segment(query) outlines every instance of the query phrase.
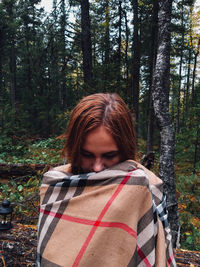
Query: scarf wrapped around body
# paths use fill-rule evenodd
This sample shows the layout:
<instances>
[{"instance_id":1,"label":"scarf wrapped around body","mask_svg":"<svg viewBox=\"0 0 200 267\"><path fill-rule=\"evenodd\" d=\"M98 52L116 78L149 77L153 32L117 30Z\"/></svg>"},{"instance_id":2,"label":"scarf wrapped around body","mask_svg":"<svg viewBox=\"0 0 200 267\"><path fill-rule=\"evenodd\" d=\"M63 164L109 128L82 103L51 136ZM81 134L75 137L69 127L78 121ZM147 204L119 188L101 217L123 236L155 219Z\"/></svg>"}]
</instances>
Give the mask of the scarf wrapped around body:
<instances>
[{"instance_id":1,"label":"scarf wrapped around body","mask_svg":"<svg viewBox=\"0 0 200 267\"><path fill-rule=\"evenodd\" d=\"M131 161L126 161L100 172L77 175L54 170L45 173L41 187L40 194L40 212L38 228L37 266L48 267L57 267L61 266L66 267L76 266L85 267L118 267L153 266L160 267L171 266L176 266L171 241L171 235L167 220L166 206L162 191L162 181L151 172L137 167L138 163Z\"/></svg>"}]
</instances>

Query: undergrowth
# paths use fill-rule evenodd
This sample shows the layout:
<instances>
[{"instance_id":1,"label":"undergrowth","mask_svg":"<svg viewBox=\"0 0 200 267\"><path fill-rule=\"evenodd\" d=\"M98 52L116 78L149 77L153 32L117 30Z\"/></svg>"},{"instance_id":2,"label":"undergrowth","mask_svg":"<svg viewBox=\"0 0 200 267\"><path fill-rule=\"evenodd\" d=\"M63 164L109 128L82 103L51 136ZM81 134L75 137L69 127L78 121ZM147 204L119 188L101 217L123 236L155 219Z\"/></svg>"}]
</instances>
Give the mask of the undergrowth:
<instances>
[{"instance_id":1,"label":"undergrowth","mask_svg":"<svg viewBox=\"0 0 200 267\"><path fill-rule=\"evenodd\" d=\"M197 169L196 174L193 174L192 164L188 161L180 161L181 155L178 153L176 160L175 166L177 195L181 228L181 247L186 249L195 250L200 250L200 183L199 179L200 167L197 163ZM49 138L45 140L37 139L38 140L30 139L18 140L4 136L0 137L0 163L15 163L32 164L39 163L48 164L61 163L62 161L60 155L65 141L62 139ZM39 188L43 172L39 172L34 176L27 176L21 180L6 180L0 184L0 201L7 198L11 201L14 206L15 219L21 222L26 221L26 222L36 224L37 220L39 203ZM141 158L144 150L145 143L141 140L139 140L138 158ZM155 163L152 171L158 174L158 164L159 154L156 150L155 157Z\"/></svg>"},{"instance_id":2,"label":"undergrowth","mask_svg":"<svg viewBox=\"0 0 200 267\"><path fill-rule=\"evenodd\" d=\"M49 138L45 140L39 139L34 140L30 139L17 139L13 137L11 138L4 136L0 136L0 163L12 163L33 164L38 163L44 164L49 163L47 164L61 163L62 161L61 156L61 152L64 145L64 140L62 139Z\"/></svg>"}]
</instances>

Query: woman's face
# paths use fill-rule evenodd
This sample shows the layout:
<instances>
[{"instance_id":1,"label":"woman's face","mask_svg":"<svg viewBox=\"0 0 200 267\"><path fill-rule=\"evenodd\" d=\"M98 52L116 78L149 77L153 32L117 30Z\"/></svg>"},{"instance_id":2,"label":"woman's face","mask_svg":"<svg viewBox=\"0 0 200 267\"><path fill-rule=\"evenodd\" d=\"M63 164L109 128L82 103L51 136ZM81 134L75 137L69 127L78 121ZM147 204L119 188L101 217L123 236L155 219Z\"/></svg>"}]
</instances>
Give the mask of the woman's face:
<instances>
[{"instance_id":1,"label":"woman's face","mask_svg":"<svg viewBox=\"0 0 200 267\"><path fill-rule=\"evenodd\" d=\"M108 132L104 126L100 126L95 129L89 132L86 136L85 141L81 149L81 153L80 157L81 167L84 172L99 172L120 162L120 153L118 148L113 138L109 132Z\"/></svg>"}]
</instances>

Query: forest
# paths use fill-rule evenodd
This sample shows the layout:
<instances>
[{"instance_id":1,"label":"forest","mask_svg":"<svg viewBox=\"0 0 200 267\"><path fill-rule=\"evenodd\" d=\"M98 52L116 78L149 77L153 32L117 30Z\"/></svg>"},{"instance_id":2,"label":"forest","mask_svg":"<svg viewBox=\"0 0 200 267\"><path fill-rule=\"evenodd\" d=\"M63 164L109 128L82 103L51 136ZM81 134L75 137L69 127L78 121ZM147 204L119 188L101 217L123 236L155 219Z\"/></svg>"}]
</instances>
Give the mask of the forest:
<instances>
[{"instance_id":1,"label":"forest","mask_svg":"<svg viewBox=\"0 0 200 267\"><path fill-rule=\"evenodd\" d=\"M200 8L195 0L71 0L52 0L52 10L48 13L39 5L41 0L0 0L0 7L0 165L25 164L33 165L40 164L52 165L61 164L63 160L60 155L64 142L63 138L71 111L81 98L92 93L105 92L118 93L128 105L134 116L138 147L138 160L140 161L143 155L154 152L154 159L153 171L159 175L164 182L170 224L172 229L174 246L179 242L178 232L181 228L180 247L192 250L200 250L200 120L200 76L199 63L200 41ZM14 204L16 221L36 224L38 197L38 190L42 175L46 168L33 175L29 173L21 175L23 179L2 176L0 166L0 201L8 197ZM29 220L24 219L29 213ZM28 203L27 199L31 201L31 207Z\"/></svg>"}]
</instances>

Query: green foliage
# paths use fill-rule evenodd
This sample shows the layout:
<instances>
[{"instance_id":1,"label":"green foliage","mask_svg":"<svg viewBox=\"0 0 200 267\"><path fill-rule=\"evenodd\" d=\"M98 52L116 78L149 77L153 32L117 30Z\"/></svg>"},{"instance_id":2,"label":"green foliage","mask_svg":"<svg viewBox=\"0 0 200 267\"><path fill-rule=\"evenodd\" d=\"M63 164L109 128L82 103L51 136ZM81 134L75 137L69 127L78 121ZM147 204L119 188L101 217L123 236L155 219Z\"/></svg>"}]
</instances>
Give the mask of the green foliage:
<instances>
[{"instance_id":1,"label":"green foliage","mask_svg":"<svg viewBox=\"0 0 200 267\"><path fill-rule=\"evenodd\" d=\"M46 140L42 140L35 143L31 146L30 146L28 150L27 157L29 156L29 160L30 158L32 162L37 163L51 163L49 164L61 163L61 151L64 145L64 140L50 138Z\"/></svg>"},{"instance_id":2,"label":"green foliage","mask_svg":"<svg viewBox=\"0 0 200 267\"><path fill-rule=\"evenodd\" d=\"M30 144L29 140L23 141L22 143L22 140L15 139L15 137L9 137L4 134L0 136L0 163L7 162L9 158L12 158L13 162L16 162L16 159L19 158L21 158L20 159L24 157L26 152L26 147Z\"/></svg>"},{"instance_id":3,"label":"green foliage","mask_svg":"<svg viewBox=\"0 0 200 267\"><path fill-rule=\"evenodd\" d=\"M30 139L24 140L19 140L7 137L3 134L0 138L0 163L5 163L3 162L12 163L34 164L35 163L48 164L61 163L61 151L64 145L64 139L59 139L49 138L45 140L39 140L32 143Z\"/></svg>"},{"instance_id":4,"label":"green foliage","mask_svg":"<svg viewBox=\"0 0 200 267\"><path fill-rule=\"evenodd\" d=\"M8 199L14 206L13 215L14 213L14 220L22 222L24 221L27 223L32 224L36 224L37 222L38 215L39 193L40 180L41 174L36 175L38 176L33 177L27 176L23 181L13 180L9 180L8 182L0 184L0 192L1 190L0 198L0 202L4 200L4 199Z\"/></svg>"},{"instance_id":5,"label":"green foliage","mask_svg":"<svg viewBox=\"0 0 200 267\"><path fill-rule=\"evenodd\" d=\"M178 176L176 181L177 189L177 193L179 196L178 200L179 206L179 211L181 226L181 247L184 248L194 250L200 250L200 218L199 220L200 212L200 186L199 177L196 175L185 176L182 175Z\"/></svg>"}]
</instances>

